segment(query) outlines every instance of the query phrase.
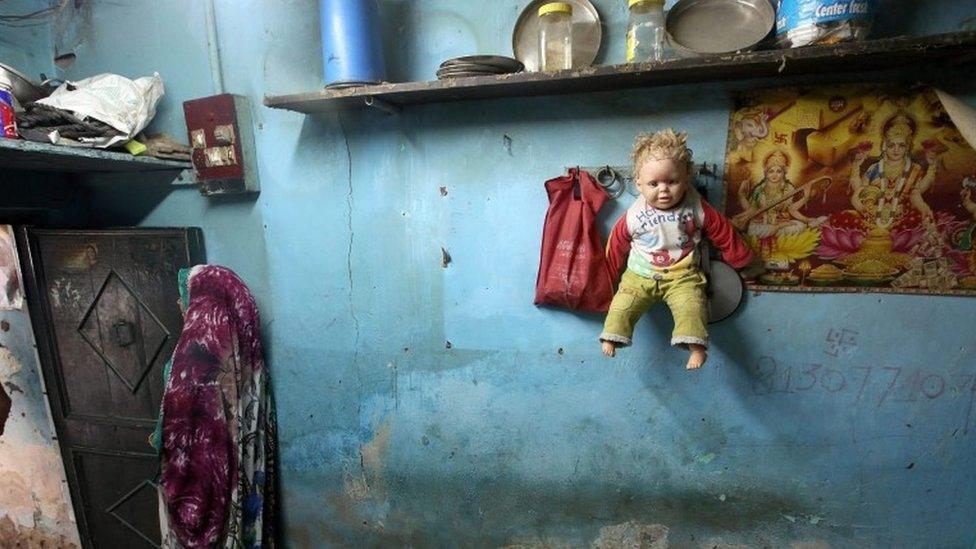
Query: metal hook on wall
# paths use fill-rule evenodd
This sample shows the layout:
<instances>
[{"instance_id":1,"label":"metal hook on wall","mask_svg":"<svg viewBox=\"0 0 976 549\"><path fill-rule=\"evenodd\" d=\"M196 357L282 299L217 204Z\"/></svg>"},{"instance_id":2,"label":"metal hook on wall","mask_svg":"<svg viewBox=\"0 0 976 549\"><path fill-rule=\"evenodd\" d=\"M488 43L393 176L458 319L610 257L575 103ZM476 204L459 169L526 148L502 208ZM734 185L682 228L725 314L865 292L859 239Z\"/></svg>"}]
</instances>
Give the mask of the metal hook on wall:
<instances>
[{"instance_id":1,"label":"metal hook on wall","mask_svg":"<svg viewBox=\"0 0 976 549\"><path fill-rule=\"evenodd\" d=\"M613 198L617 198L622 195L626 187L626 183L617 171L608 165L606 165L597 171L594 177L604 190Z\"/></svg>"},{"instance_id":2,"label":"metal hook on wall","mask_svg":"<svg viewBox=\"0 0 976 549\"><path fill-rule=\"evenodd\" d=\"M589 172L600 185L605 189L609 196L616 199L623 195L625 191L636 198L640 194L634 183L633 167L626 165L612 165L606 164L601 166L576 166L566 167L567 170L574 168ZM706 196L706 190L720 180L719 166L715 163L704 162L699 165L693 165L693 184L702 196Z\"/></svg>"}]
</instances>

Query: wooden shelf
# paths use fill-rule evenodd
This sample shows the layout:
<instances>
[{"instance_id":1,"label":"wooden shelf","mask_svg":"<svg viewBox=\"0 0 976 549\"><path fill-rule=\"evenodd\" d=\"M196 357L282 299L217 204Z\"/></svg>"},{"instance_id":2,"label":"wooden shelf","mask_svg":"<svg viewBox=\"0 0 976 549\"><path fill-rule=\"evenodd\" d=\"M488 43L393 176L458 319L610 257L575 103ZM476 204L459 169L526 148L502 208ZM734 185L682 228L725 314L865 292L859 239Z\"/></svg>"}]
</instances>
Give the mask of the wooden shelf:
<instances>
[{"instance_id":1,"label":"wooden shelf","mask_svg":"<svg viewBox=\"0 0 976 549\"><path fill-rule=\"evenodd\" d=\"M826 73L860 72L900 68L929 68L943 64L962 64L976 61L976 32L960 32L922 37L902 37L836 45L752 52L638 64L594 66L551 73L529 73L461 78L441 81L382 84L342 90L326 90L288 95L266 96L265 106L309 114L337 110L363 109L370 106L392 111L407 105L492 98L537 96L755 78L804 75L813 77Z\"/></svg>"},{"instance_id":2,"label":"wooden shelf","mask_svg":"<svg viewBox=\"0 0 976 549\"><path fill-rule=\"evenodd\" d=\"M107 151L99 149L79 148L20 140L0 138L0 167L15 170L72 173L121 172L178 171L192 168L191 162L186 162L160 159L152 157L133 156L127 153Z\"/></svg>"}]
</instances>

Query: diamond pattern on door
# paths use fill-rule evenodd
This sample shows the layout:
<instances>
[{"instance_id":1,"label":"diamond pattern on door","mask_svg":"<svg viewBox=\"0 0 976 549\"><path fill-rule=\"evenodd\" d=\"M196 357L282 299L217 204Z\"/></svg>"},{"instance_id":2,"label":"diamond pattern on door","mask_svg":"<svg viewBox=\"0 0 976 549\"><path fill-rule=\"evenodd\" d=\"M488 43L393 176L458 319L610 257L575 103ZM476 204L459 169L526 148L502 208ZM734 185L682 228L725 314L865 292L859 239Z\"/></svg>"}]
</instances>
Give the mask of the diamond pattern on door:
<instances>
[{"instance_id":1,"label":"diamond pattern on door","mask_svg":"<svg viewBox=\"0 0 976 549\"><path fill-rule=\"evenodd\" d=\"M115 270L108 273L77 329L82 338L102 360L106 365L132 393L136 392L155 362L160 352L170 337L170 333L162 323L137 294Z\"/></svg>"},{"instance_id":2,"label":"diamond pattern on door","mask_svg":"<svg viewBox=\"0 0 976 549\"><path fill-rule=\"evenodd\" d=\"M149 480L145 480L120 498L104 511L110 515L153 547L161 547L154 538L159 538L159 532L149 533L140 531L126 515L131 515L129 507L143 507L156 505L157 497L157 486Z\"/></svg>"}]
</instances>

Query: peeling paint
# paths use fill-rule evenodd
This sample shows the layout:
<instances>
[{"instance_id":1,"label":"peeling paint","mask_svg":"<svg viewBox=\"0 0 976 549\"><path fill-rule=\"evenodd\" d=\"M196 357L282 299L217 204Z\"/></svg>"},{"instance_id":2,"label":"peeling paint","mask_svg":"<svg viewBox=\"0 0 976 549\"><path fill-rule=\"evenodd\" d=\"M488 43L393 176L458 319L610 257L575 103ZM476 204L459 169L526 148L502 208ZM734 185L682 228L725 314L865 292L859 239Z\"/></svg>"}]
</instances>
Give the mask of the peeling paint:
<instances>
[{"instance_id":1,"label":"peeling paint","mask_svg":"<svg viewBox=\"0 0 976 549\"><path fill-rule=\"evenodd\" d=\"M754 547L746 544L728 543L722 540L715 538L699 544L699 549L754 549Z\"/></svg>"},{"instance_id":2,"label":"peeling paint","mask_svg":"<svg viewBox=\"0 0 976 549\"><path fill-rule=\"evenodd\" d=\"M72 549L80 547L75 541L62 534L54 534L35 528L23 526L16 523L8 517L4 516L0 518L0 547L7 548L43 548Z\"/></svg>"},{"instance_id":3,"label":"peeling paint","mask_svg":"<svg viewBox=\"0 0 976 549\"><path fill-rule=\"evenodd\" d=\"M386 497L386 487L384 475L385 467L383 459L389 448L391 425L385 422L377 429L373 439L361 446L359 453L359 460L358 467L347 468L344 477L344 492L353 502L362 502L368 499L381 500Z\"/></svg>"},{"instance_id":4,"label":"peeling paint","mask_svg":"<svg viewBox=\"0 0 976 549\"><path fill-rule=\"evenodd\" d=\"M70 507L60 453L50 429L44 396L39 389L39 374L33 364L25 368L8 347L0 347L0 385L13 389L9 395L10 413L0 439L0 547L72 547L78 544L77 530ZM21 318L26 321L26 313Z\"/></svg>"},{"instance_id":5,"label":"peeling paint","mask_svg":"<svg viewBox=\"0 0 976 549\"><path fill-rule=\"evenodd\" d=\"M503 546L499 549L574 549L577 545L564 540L550 539L528 539L524 540L519 540Z\"/></svg>"},{"instance_id":6,"label":"peeling paint","mask_svg":"<svg viewBox=\"0 0 976 549\"><path fill-rule=\"evenodd\" d=\"M715 453L708 452L710 453L699 454L696 458L696 461L703 464L709 464L717 457Z\"/></svg>"},{"instance_id":7,"label":"peeling paint","mask_svg":"<svg viewBox=\"0 0 976 549\"><path fill-rule=\"evenodd\" d=\"M789 548L792 549L831 549L832 545L823 540L813 540L809 541L795 541L790 543Z\"/></svg>"},{"instance_id":8,"label":"peeling paint","mask_svg":"<svg viewBox=\"0 0 976 549\"><path fill-rule=\"evenodd\" d=\"M642 524L634 521L600 528L599 536L591 543L591 549L617 549L621 548L646 549L668 549L668 542L669 528L661 524Z\"/></svg>"}]
</instances>

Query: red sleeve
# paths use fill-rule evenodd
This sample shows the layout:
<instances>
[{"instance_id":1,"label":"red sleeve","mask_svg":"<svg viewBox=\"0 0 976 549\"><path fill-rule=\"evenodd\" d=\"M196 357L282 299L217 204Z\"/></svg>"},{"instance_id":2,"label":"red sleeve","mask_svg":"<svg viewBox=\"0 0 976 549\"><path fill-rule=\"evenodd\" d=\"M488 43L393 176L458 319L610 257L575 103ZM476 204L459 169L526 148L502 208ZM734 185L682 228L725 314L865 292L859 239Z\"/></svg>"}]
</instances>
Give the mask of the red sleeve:
<instances>
[{"instance_id":1,"label":"red sleeve","mask_svg":"<svg viewBox=\"0 0 976 549\"><path fill-rule=\"evenodd\" d=\"M720 252L724 261L737 269L742 269L753 261L754 255L752 251L737 233L729 219L720 213L704 200L701 201L704 212L704 234L715 246Z\"/></svg>"},{"instance_id":2,"label":"red sleeve","mask_svg":"<svg viewBox=\"0 0 976 549\"><path fill-rule=\"evenodd\" d=\"M626 265L631 246L632 237L628 230L626 213L619 218L619 219L612 230L609 237L606 250L607 262L609 272L615 288Z\"/></svg>"}]
</instances>

